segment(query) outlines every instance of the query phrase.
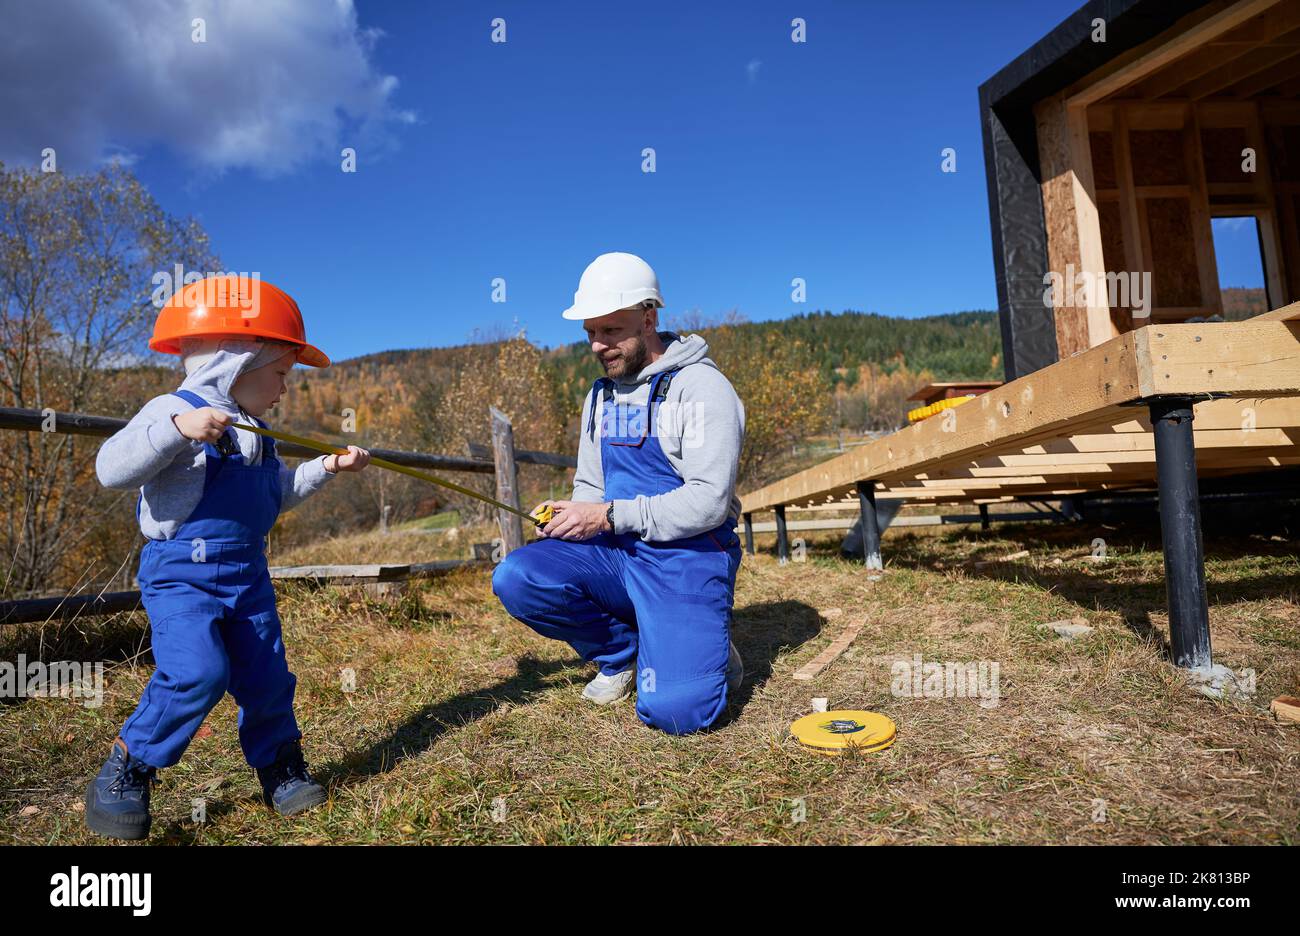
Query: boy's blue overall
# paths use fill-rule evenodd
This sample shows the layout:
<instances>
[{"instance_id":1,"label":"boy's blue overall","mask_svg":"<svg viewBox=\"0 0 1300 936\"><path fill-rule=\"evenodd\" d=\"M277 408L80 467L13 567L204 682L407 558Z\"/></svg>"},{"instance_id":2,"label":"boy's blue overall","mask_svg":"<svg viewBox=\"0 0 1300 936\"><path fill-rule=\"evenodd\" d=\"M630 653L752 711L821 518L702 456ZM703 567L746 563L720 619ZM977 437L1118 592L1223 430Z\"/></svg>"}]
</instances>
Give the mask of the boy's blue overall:
<instances>
[{"instance_id":1,"label":"boy's blue overall","mask_svg":"<svg viewBox=\"0 0 1300 936\"><path fill-rule=\"evenodd\" d=\"M511 553L495 568L492 588L509 613L542 635L569 643L585 660L597 662L605 675L637 666L637 714L643 722L673 734L686 734L712 725L724 711L727 697L726 673L734 582L742 553L730 519L715 529L672 542L646 542L634 533L602 534L585 542L543 538ZM592 420L600 404L602 462L605 500L661 495L685 483L665 456L656 431L654 406L664 398L674 370L653 379L647 405L616 404L611 381L600 379L592 393L603 391L602 398L593 399Z\"/></svg>"},{"instance_id":2,"label":"boy's blue overall","mask_svg":"<svg viewBox=\"0 0 1300 936\"><path fill-rule=\"evenodd\" d=\"M152 648L157 667L137 707L119 732L132 757L158 769L175 765L211 709L228 690L239 705L239 740L248 763L255 768L273 764L279 744L301 738L292 710L296 680L288 668L264 550L265 538L280 512L280 467L272 439L264 438L261 464L247 465L234 442L232 429L217 444L205 443L206 473L202 499L171 540L149 540L142 551L139 582L152 630ZM175 394L197 408L210 405L195 393L183 389Z\"/></svg>"}]
</instances>

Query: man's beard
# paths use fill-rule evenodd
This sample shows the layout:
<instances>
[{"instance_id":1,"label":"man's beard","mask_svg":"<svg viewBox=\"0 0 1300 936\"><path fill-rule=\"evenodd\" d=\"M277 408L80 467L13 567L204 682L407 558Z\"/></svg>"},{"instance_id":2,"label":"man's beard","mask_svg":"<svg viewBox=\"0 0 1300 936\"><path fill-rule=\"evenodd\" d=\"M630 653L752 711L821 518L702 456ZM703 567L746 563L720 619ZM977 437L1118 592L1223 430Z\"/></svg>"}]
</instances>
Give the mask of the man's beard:
<instances>
[{"instance_id":1,"label":"man's beard","mask_svg":"<svg viewBox=\"0 0 1300 936\"><path fill-rule=\"evenodd\" d=\"M638 336L630 353L625 353L610 364L602 363L607 375L616 378L631 376L637 374L645 367L648 354L648 350L644 338Z\"/></svg>"}]
</instances>

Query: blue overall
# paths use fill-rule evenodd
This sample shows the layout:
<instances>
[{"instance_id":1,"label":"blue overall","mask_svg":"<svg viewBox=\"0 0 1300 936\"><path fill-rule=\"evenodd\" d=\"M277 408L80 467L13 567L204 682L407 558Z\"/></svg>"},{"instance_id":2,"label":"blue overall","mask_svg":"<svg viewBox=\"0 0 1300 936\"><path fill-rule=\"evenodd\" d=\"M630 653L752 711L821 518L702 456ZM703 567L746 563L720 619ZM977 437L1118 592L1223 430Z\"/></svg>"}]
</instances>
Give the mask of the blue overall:
<instances>
[{"instance_id":1,"label":"blue overall","mask_svg":"<svg viewBox=\"0 0 1300 936\"><path fill-rule=\"evenodd\" d=\"M619 673L635 665L637 672L636 713L644 723L677 735L711 726L724 711L727 698L726 672L735 577L742 553L731 521L713 529L685 539L661 543L643 541L636 533L602 534L585 542L543 538L507 555L493 573L493 589L509 613L544 636L567 642L585 660L598 663L603 674ZM604 388L603 401L593 399L592 418L600 404L601 450L605 499L618 500L669 493L685 483L665 456L656 431L654 410L674 372L668 371L652 380L647 406L614 403L611 382L599 380L593 394Z\"/></svg>"},{"instance_id":2,"label":"blue overall","mask_svg":"<svg viewBox=\"0 0 1300 936\"><path fill-rule=\"evenodd\" d=\"M301 737L292 711L296 680L287 665L275 600L264 551L265 538L280 512L280 467L272 440L266 438L260 465L246 465L229 429L220 446L205 443L205 478L202 499L171 540L149 540L142 551L139 580L150 623L156 669L136 709L119 732L132 757L158 769L175 765L212 708L228 690L237 702L240 744L251 767L272 765L279 744ZM210 405L196 394L183 389L175 394L197 408Z\"/></svg>"}]
</instances>

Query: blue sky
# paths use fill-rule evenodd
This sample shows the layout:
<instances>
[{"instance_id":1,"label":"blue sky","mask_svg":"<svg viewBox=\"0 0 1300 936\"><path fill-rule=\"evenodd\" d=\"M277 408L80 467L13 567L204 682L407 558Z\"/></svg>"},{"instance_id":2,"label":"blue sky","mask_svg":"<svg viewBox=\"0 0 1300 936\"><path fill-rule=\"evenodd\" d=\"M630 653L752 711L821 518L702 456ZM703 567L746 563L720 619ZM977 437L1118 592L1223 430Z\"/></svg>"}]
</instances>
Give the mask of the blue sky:
<instances>
[{"instance_id":1,"label":"blue sky","mask_svg":"<svg viewBox=\"0 0 1300 936\"><path fill-rule=\"evenodd\" d=\"M361 3L359 25L384 31L372 51L377 67L400 80L392 99L418 121L392 128L388 151L373 155L358 145L358 172L345 175L333 157L270 178L236 168L216 178L196 172L161 147L146 152L134 168L169 211L199 217L228 269L257 270L300 298L312 337L337 358L397 347L461 343L473 329L524 325L532 339L551 344L579 339L577 325L560 319L586 263L607 249L640 253L658 270L669 316L695 309L712 318L735 308L754 320L818 309L858 309L910 315L996 307L976 87L1073 10L1074 1L883 3ZM808 43L790 42L790 20L797 14L808 21ZM506 19L506 43L489 42L493 16ZM942 148L957 150L957 173L940 172ZM790 280L807 280L807 304L792 303ZM657 150L657 172L641 172L643 146ZM491 280L506 279L507 303L491 302Z\"/></svg>"},{"instance_id":2,"label":"blue sky","mask_svg":"<svg viewBox=\"0 0 1300 936\"><path fill-rule=\"evenodd\" d=\"M240 133L227 137L219 164L211 165L204 110L168 117L170 141L107 126L106 137L130 150L136 172L167 211L200 219L228 270L256 271L300 299L311 339L337 359L392 348L462 343L474 331L525 326L529 337L549 345L580 339L578 325L560 319L586 263L605 250L638 252L658 270L669 316L695 311L710 319L734 309L755 320L820 309L856 309L911 316L996 306L976 87L1073 11L1079 0L769 3L357 2L355 19L370 101L355 109L384 110L384 120L341 119L338 137L280 165L239 165ZM237 22L212 8L206 46L185 45L182 55L229 56L202 74L204 96L237 87L233 109L268 106L235 72L254 50L223 48L254 13ZM295 61L285 87L329 81L337 65ZM319 127L285 130L260 152L284 152ZM340 171L339 145L356 147L358 172ZM791 18L807 19L807 43L790 42ZM490 42L492 17L505 18L507 42ZM939 171L944 147L956 149L957 173ZM807 280L807 303L791 302L793 277ZM641 172L643 147L656 149L657 172ZM506 303L491 302L494 277L506 279ZM124 128L137 122L129 112L115 119Z\"/></svg>"},{"instance_id":3,"label":"blue sky","mask_svg":"<svg viewBox=\"0 0 1300 936\"><path fill-rule=\"evenodd\" d=\"M1259 232L1256 220L1248 217L1212 218L1212 227L1219 281L1222 286L1237 286L1260 287L1264 285L1263 263L1259 243Z\"/></svg>"}]
</instances>

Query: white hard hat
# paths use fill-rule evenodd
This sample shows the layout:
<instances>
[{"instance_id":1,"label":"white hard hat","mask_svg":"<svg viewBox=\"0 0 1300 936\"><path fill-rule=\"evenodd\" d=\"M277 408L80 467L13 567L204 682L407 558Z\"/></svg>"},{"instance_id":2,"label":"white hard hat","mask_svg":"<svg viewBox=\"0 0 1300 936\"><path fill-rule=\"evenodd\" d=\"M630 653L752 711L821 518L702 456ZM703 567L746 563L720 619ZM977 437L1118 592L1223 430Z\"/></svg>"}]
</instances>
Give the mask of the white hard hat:
<instances>
[{"instance_id":1,"label":"white hard hat","mask_svg":"<svg viewBox=\"0 0 1300 936\"><path fill-rule=\"evenodd\" d=\"M583 272L572 306L563 312L563 317L572 320L583 320L598 317L651 300L659 307L664 306L655 272L643 259L629 253L611 252L597 257Z\"/></svg>"}]
</instances>

